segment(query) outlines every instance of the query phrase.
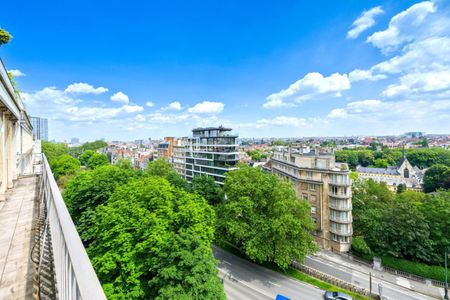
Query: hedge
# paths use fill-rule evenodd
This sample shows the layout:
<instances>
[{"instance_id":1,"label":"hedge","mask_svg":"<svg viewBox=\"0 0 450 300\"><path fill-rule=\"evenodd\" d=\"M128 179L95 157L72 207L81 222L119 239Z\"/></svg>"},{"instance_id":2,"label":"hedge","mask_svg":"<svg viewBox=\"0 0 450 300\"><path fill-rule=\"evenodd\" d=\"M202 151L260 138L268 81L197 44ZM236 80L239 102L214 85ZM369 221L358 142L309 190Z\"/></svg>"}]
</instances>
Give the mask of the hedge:
<instances>
[{"instance_id":1,"label":"hedge","mask_svg":"<svg viewBox=\"0 0 450 300\"><path fill-rule=\"evenodd\" d=\"M445 273L445 268L440 266L435 266L411 261L403 259L386 256L382 256L382 264L388 267L423 277L428 279L432 279L440 281L444 281Z\"/></svg>"}]
</instances>

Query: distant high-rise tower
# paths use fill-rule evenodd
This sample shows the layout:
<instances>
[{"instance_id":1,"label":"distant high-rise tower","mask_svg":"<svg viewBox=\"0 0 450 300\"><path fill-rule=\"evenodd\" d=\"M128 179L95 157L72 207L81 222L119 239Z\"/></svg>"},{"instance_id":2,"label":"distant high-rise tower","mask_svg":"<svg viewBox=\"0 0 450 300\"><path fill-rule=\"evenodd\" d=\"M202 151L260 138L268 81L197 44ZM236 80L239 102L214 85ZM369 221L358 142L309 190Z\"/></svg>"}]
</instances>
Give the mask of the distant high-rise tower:
<instances>
[{"instance_id":1,"label":"distant high-rise tower","mask_svg":"<svg viewBox=\"0 0 450 300\"><path fill-rule=\"evenodd\" d=\"M43 140L47 141L48 139L48 119L44 118L36 117L30 117L30 120L32 124L33 128L33 138L37 140Z\"/></svg>"}]
</instances>

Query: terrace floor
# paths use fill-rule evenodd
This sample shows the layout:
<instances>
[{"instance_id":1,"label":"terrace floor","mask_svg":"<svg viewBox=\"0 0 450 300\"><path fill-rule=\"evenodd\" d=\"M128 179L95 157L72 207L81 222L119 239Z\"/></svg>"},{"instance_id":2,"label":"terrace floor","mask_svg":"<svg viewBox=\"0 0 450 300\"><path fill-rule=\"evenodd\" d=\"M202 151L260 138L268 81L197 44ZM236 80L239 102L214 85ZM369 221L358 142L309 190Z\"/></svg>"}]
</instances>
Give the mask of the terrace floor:
<instances>
[{"instance_id":1,"label":"terrace floor","mask_svg":"<svg viewBox=\"0 0 450 300\"><path fill-rule=\"evenodd\" d=\"M31 257L34 235L33 220L36 213L37 184L38 176L22 177L16 181L13 188L6 193L4 201L0 201L0 299L5 300L14 299L33 299L33 278L35 274L35 267Z\"/></svg>"}]
</instances>

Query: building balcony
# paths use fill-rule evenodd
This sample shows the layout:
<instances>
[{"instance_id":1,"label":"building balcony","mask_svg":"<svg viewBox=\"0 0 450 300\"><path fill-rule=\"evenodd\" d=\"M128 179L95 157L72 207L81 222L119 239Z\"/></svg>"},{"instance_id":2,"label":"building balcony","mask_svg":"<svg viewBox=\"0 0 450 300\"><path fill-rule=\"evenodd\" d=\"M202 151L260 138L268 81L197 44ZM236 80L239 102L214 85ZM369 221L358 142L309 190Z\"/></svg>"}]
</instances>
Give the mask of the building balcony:
<instances>
[{"instance_id":1,"label":"building balcony","mask_svg":"<svg viewBox=\"0 0 450 300\"><path fill-rule=\"evenodd\" d=\"M330 183L329 184L337 186L345 186L347 187L352 185L352 181L350 180L346 181L332 180L328 182Z\"/></svg>"},{"instance_id":2,"label":"building balcony","mask_svg":"<svg viewBox=\"0 0 450 300\"><path fill-rule=\"evenodd\" d=\"M344 211L350 211L352 210L352 206L351 204L349 205L338 205L331 202L329 203L329 207L335 210Z\"/></svg>"},{"instance_id":3,"label":"building balcony","mask_svg":"<svg viewBox=\"0 0 450 300\"><path fill-rule=\"evenodd\" d=\"M329 196L336 198L342 199L346 199L351 198L351 193L334 193L330 191L329 194Z\"/></svg>"},{"instance_id":4,"label":"building balcony","mask_svg":"<svg viewBox=\"0 0 450 300\"><path fill-rule=\"evenodd\" d=\"M338 223L347 224L351 224L352 222L352 217L343 218L337 217L330 215L329 219L334 222Z\"/></svg>"},{"instance_id":5,"label":"building balcony","mask_svg":"<svg viewBox=\"0 0 450 300\"><path fill-rule=\"evenodd\" d=\"M352 228L349 230L345 230L345 231L331 227L330 230L330 232L334 233L341 236L351 236L353 235L353 231Z\"/></svg>"}]
</instances>

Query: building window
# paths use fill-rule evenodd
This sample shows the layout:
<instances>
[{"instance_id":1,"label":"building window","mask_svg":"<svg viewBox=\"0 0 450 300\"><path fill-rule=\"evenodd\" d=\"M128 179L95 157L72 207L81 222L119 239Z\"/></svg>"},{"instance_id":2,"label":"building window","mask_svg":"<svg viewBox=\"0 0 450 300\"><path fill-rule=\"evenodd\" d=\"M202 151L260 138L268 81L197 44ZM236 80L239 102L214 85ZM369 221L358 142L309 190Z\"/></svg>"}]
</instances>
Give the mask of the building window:
<instances>
[{"instance_id":1,"label":"building window","mask_svg":"<svg viewBox=\"0 0 450 300\"><path fill-rule=\"evenodd\" d=\"M311 195L310 198L311 203L312 202L316 202L317 198L316 195Z\"/></svg>"},{"instance_id":2,"label":"building window","mask_svg":"<svg viewBox=\"0 0 450 300\"><path fill-rule=\"evenodd\" d=\"M306 171L306 176L308 179L312 179L312 171Z\"/></svg>"},{"instance_id":3,"label":"building window","mask_svg":"<svg viewBox=\"0 0 450 300\"><path fill-rule=\"evenodd\" d=\"M308 200L308 195L307 194L303 194L302 196L303 200L309 201Z\"/></svg>"},{"instance_id":4,"label":"building window","mask_svg":"<svg viewBox=\"0 0 450 300\"><path fill-rule=\"evenodd\" d=\"M314 184L309 184L309 187L311 191L316 191L316 185Z\"/></svg>"},{"instance_id":5,"label":"building window","mask_svg":"<svg viewBox=\"0 0 450 300\"><path fill-rule=\"evenodd\" d=\"M311 206L311 212L312 214L316 214L317 208L315 206Z\"/></svg>"},{"instance_id":6,"label":"building window","mask_svg":"<svg viewBox=\"0 0 450 300\"><path fill-rule=\"evenodd\" d=\"M405 168L404 171L404 178L409 178L409 169Z\"/></svg>"},{"instance_id":7,"label":"building window","mask_svg":"<svg viewBox=\"0 0 450 300\"><path fill-rule=\"evenodd\" d=\"M339 236L337 234L331 233L331 238L333 241L337 241L338 243L339 239Z\"/></svg>"},{"instance_id":8,"label":"building window","mask_svg":"<svg viewBox=\"0 0 450 300\"><path fill-rule=\"evenodd\" d=\"M317 224L317 218L316 217L312 217L312 220L314 224Z\"/></svg>"}]
</instances>

